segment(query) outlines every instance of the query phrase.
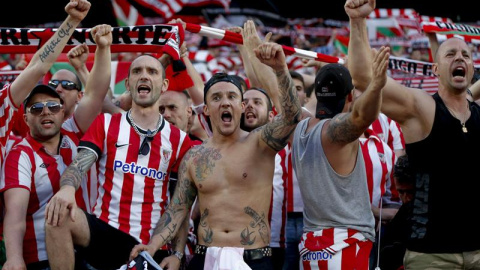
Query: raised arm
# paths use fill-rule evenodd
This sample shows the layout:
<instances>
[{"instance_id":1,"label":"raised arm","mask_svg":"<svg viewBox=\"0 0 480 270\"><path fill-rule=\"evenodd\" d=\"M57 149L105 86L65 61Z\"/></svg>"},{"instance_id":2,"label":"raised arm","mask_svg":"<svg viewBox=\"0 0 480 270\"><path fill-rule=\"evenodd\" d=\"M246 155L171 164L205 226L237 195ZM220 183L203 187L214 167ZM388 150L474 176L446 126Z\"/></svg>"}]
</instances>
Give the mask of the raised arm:
<instances>
[{"instance_id":1,"label":"raised arm","mask_svg":"<svg viewBox=\"0 0 480 270\"><path fill-rule=\"evenodd\" d=\"M34 87L50 69L53 64L56 60L71 37L75 29L86 16L90 8L91 4L86 0L72 0L66 5L65 10L68 14L68 16L55 33L34 55L27 67L23 70L11 85L11 96L15 105L18 107L23 101Z\"/></svg>"},{"instance_id":2,"label":"raised arm","mask_svg":"<svg viewBox=\"0 0 480 270\"><path fill-rule=\"evenodd\" d=\"M95 118L101 111L103 103L109 88L111 77L111 52L110 48L112 43L111 25L102 25L98 25L93 28L91 33L97 45L94 63L91 72L88 76L87 82L85 88L85 92L75 111L74 116L76 123L84 134Z\"/></svg>"},{"instance_id":3,"label":"raised arm","mask_svg":"<svg viewBox=\"0 0 480 270\"><path fill-rule=\"evenodd\" d=\"M176 235L185 219L188 219L190 213L190 209L197 195L197 190L189 172L189 166L194 154L195 148L192 148L186 153L181 162L178 174L178 182L173 196L165 212L161 217L153 233L153 235L148 245L139 244L133 248L130 255L130 259L134 258L142 251L146 250L152 257L156 251L173 239Z\"/></svg>"},{"instance_id":4,"label":"raised arm","mask_svg":"<svg viewBox=\"0 0 480 270\"><path fill-rule=\"evenodd\" d=\"M344 8L350 19L350 38L348 50L348 68L351 74L356 88L363 92L369 84L372 77L372 54L366 30L366 18L375 8L375 0L347 0ZM428 114L424 111L425 105L433 101L425 91L418 89L408 88L396 82L392 79L388 77L383 94L382 107L381 109L387 116L396 121L403 127L406 121L414 118L419 115L425 115ZM421 125L418 123L413 123L415 125Z\"/></svg>"},{"instance_id":5,"label":"raised arm","mask_svg":"<svg viewBox=\"0 0 480 270\"><path fill-rule=\"evenodd\" d=\"M286 63L285 55L282 48L279 44L267 42L255 49L255 53L259 60L273 69L277 80L281 107L279 109L280 114L275 117L273 121L265 125L261 130L261 137L265 147L267 146L277 152L284 148L288 141L290 135L294 130L300 119L302 111L301 106L297 97L296 91Z\"/></svg>"},{"instance_id":6,"label":"raised arm","mask_svg":"<svg viewBox=\"0 0 480 270\"><path fill-rule=\"evenodd\" d=\"M89 73L88 69L86 65L86 61L88 60L89 53L89 49L85 42L82 44L78 45L71 49L70 50L67 54L67 59L68 57L69 62L74 68L81 82L84 86L86 85L89 74Z\"/></svg>"},{"instance_id":7,"label":"raised arm","mask_svg":"<svg viewBox=\"0 0 480 270\"><path fill-rule=\"evenodd\" d=\"M53 226L60 226L68 214L70 214L70 218L74 221L75 211L76 211L75 192L80 186L82 181L86 176L88 171L97 159L96 155L92 150L84 149L79 151L70 165L64 171L60 179L60 190L55 194L47 205L45 213L46 213L46 222Z\"/></svg>"},{"instance_id":8,"label":"raised arm","mask_svg":"<svg viewBox=\"0 0 480 270\"><path fill-rule=\"evenodd\" d=\"M338 114L330 121L327 130L327 135L330 141L342 145L350 143L358 139L365 131L378 117L382 101L382 90L385 85L387 78L387 74L389 54L389 48L382 47L378 53L376 53L373 63L373 77L369 85L363 94L359 98L354 101L351 112Z\"/></svg>"},{"instance_id":9,"label":"raised arm","mask_svg":"<svg viewBox=\"0 0 480 270\"><path fill-rule=\"evenodd\" d=\"M274 72L270 66L264 64L257 58L254 50L260 45L265 42L269 41L272 34L268 33L263 42L259 37L254 23L251 19L244 23L244 28L242 32L245 50L247 54L245 58L247 62L249 62L252 70L247 74L248 78L255 77L255 80L259 83L258 87L265 89L269 95L276 110L280 110L282 108L281 106L277 78Z\"/></svg>"}]
</instances>

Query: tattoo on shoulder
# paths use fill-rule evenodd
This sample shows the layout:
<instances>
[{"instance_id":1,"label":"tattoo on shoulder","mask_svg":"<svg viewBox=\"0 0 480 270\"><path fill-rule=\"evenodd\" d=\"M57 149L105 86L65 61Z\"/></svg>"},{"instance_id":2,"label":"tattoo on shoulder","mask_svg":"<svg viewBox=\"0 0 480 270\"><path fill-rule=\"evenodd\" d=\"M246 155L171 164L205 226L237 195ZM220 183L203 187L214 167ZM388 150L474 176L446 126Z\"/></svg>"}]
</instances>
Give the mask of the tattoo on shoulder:
<instances>
[{"instance_id":1,"label":"tattoo on shoulder","mask_svg":"<svg viewBox=\"0 0 480 270\"><path fill-rule=\"evenodd\" d=\"M88 150L81 150L77 155L70 165L67 168L62 175L60 180L61 186L68 185L75 187L77 190L80 185L82 180L96 159L96 155L92 151Z\"/></svg>"},{"instance_id":2,"label":"tattoo on shoulder","mask_svg":"<svg viewBox=\"0 0 480 270\"><path fill-rule=\"evenodd\" d=\"M212 243L213 239L213 230L208 225L206 221L209 213L209 211L207 207L201 215L200 219L199 224L202 228L204 231L202 238L205 243L208 244Z\"/></svg>"},{"instance_id":3,"label":"tattoo on shoulder","mask_svg":"<svg viewBox=\"0 0 480 270\"><path fill-rule=\"evenodd\" d=\"M337 115L332 119L328 128L327 133L333 142L344 143L349 143L359 138L359 134L363 131L356 129L356 126L352 123L348 113L343 113L338 115Z\"/></svg>"},{"instance_id":4,"label":"tattoo on shoulder","mask_svg":"<svg viewBox=\"0 0 480 270\"><path fill-rule=\"evenodd\" d=\"M265 245L268 245L270 242L270 237L269 233L268 224L264 213L260 214L250 207L245 207L244 210L246 214L250 216L253 220L249 223L249 227L248 226L243 230L240 236L242 245L253 245L255 241L256 237L251 240L251 234L255 232L250 232L249 228L252 228L257 230L261 238Z\"/></svg>"},{"instance_id":5,"label":"tattoo on shoulder","mask_svg":"<svg viewBox=\"0 0 480 270\"><path fill-rule=\"evenodd\" d=\"M222 158L222 156L219 150L212 147L208 147L203 144L196 147L191 153L192 157L192 164L194 168L195 172L195 178L199 181L203 181L212 173L215 166L216 162Z\"/></svg>"}]
</instances>

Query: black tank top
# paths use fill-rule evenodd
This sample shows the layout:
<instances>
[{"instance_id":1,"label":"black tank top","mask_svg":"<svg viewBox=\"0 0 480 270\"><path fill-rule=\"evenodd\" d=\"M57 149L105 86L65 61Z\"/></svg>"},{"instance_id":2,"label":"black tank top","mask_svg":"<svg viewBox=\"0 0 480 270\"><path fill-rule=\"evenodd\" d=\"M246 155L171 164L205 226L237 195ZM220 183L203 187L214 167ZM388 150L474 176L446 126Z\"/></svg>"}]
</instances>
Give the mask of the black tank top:
<instances>
[{"instance_id":1,"label":"black tank top","mask_svg":"<svg viewBox=\"0 0 480 270\"><path fill-rule=\"evenodd\" d=\"M462 126L459 120L452 116L439 95L436 92L433 96L436 105L434 121L431 133L424 140L406 145L406 150L411 165L416 172L416 189L413 212L411 216L411 230L407 246L409 250L427 253L455 253L480 249L480 221L479 216L480 210L480 107L475 103L469 102L471 115L466 123L467 133L462 132Z\"/></svg>"}]
</instances>

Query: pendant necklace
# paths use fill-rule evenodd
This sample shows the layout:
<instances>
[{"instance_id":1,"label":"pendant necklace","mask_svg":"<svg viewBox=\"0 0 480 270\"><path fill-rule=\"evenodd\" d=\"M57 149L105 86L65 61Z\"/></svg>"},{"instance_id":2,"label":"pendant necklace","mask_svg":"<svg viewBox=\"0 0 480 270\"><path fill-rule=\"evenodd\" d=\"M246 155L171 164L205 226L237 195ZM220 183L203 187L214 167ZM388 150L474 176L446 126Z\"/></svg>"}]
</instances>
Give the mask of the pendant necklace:
<instances>
[{"instance_id":1,"label":"pendant necklace","mask_svg":"<svg viewBox=\"0 0 480 270\"><path fill-rule=\"evenodd\" d=\"M457 116L445 103L445 105L448 110L455 118L459 120L462 126L462 130L464 133L468 133L468 131L465 124L466 124L467 119L467 115L469 111L469 105L467 100L467 111L464 115L464 119L465 118L463 121L458 117Z\"/></svg>"}]
</instances>

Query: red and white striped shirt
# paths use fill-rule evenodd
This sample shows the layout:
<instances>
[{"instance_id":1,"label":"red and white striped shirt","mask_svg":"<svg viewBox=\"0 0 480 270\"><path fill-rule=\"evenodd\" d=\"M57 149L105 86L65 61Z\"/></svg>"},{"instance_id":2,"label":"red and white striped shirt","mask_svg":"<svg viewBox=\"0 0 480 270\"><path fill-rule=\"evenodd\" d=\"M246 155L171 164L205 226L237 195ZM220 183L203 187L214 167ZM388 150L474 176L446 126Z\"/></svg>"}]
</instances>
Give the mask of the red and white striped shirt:
<instances>
[{"instance_id":1,"label":"red and white striped shirt","mask_svg":"<svg viewBox=\"0 0 480 270\"><path fill-rule=\"evenodd\" d=\"M97 217L113 227L131 235L143 244L147 244L168 202L168 183L171 172L176 172L182 157L193 144L186 133L164 120L162 116L160 130L149 144L151 149L147 156L139 155L139 149L142 142L141 136L137 134L127 119L127 112L119 114L100 114L94 121L82 139L79 148L85 148L95 152L98 157L97 161L98 167L98 197L93 212Z\"/></svg>"},{"instance_id":2,"label":"red and white striped shirt","mask_svg":"<svg viewBox=\"0 0 480 270\"><path fill-rule=\"evenodd\" d=\"M42 144L38 142L28 134L26 137L14 146L6 157L4 167L0 181L0 193L12 188L22 188L26 189L30 192L26 220L26 229L23 244L23 255L26 264L47 260L47 256L45 244L45 209L48 202L55 193L59 190L60 184L60 177L63 172L77 154L77 147L79 140L75 134L62 129L61 133L62 135L58 155L52 155L46 152ZM83 190L81 186L76 194L77 203L81 208L85 209L85 204L82 197Z\"/></svg>"},{"instance_id":3,"label":"red and white striped shirt","mask_svg":"<svg viewBox=\"0 0 480 270\"><path fill-rule=\"evenodd\" d=\"M9 136L13 126L13 122L12 120L14 116L18 109L14 104L11 98L10 88L11 84L6 84L0 91L0 152L1 150L0 157L0 168L3 164L6 153L6 149Z\"/></svg>"},{"instance_id":4,"label":"red and white striped shirt","mask_svg":"<svg viewBox=\"0 0 480 270\"><path fill-rule=\"evenodd\" d=\"M400 206L400 199L393 183L393 168L395 160L395 156L392 149L370 130L366 130L366 134L369 138L360 138L361 147L366 169L367 179L367 183L370 197L370 201L375 207L380 207L380 201L382 198L383 205L395 205Z\"/></svg>"},{"instance_id":5,"label":"red and white striped shirt","mask_svg":"<svg viewBox=\"0 0 480 270\"><path fill-rule=\"evenodd\" d=\"M296 175L292 166L291 153L291 146L289 143L288 163L289 167L288 167L287 190L287 213L291 213L296 212L303 213L304 206L298 182Z\"/></svg>"},{"instance_id":6,"label":"red and white striped shirt","mask_svg":"<svg viewBox=\"0 0 480 270\"><path fill-rule=\"evenodd\" d=\"M384 113L380 113L378 118L372 123L368 129L373 130L380 139L388 144L389 147L393 150L400 150L405 149L405 141L399 124L386 116Z\"/></svg>"},{"instance_id":7,"label":"red and white striped shirt","mask_svg":"<svg viewBox=\"0 0 480 270\"><path fill-rule=\"evenodd\" d=\"M287 200L287 194L288 160L288 148L286 147L278 152L275 157L275 167L273 179L273 190L269 215L269 218L271 230L271 236L270 247L278 247L285 248L286 222L287 214L286 210Z\"/></svg>"}]
</instances>

